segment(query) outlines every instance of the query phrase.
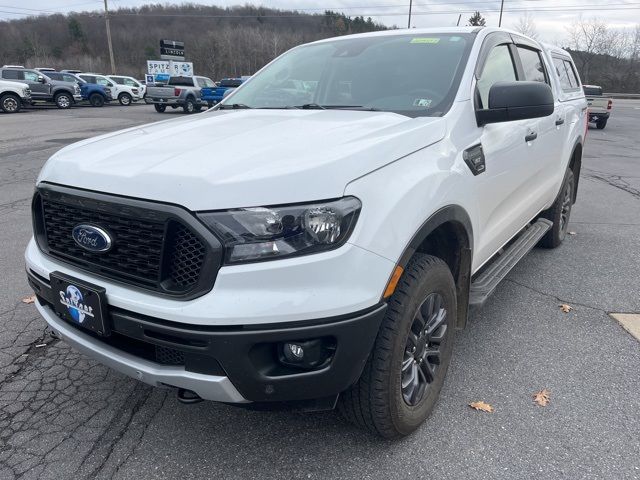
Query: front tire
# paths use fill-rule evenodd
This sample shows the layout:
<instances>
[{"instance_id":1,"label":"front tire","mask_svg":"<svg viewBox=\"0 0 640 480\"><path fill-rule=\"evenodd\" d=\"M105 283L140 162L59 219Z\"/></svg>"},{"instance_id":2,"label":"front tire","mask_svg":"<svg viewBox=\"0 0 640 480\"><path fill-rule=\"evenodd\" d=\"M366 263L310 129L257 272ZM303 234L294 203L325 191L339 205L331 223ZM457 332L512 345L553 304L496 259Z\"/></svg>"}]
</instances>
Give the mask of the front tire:
<instances>
[{"instance_id":1,"label":"front tire","mask_svg":"<svg viewBox=\"0 0 640 480\"><path fill-rule=\"evenodd\" d=\"M72 106L73 102L73 99L70 94L66 93L59 93L55 96L54 101L56 105L59 109L68 109Z\"/></svg>"},{"instance_id":2,"label":"front tire","mask_svg":"<svg viewBox=\"0 0 640 480\"><path fill-rule=\"evenodd\" d=\"M196 104L195 106L195 101L191 98L187 98L184 105L183 106L183 110L185 114L190 114L195 112Z\"/></svg>"},{"instance_id":3,"label":"front tire","mask_svg":"<svg viewBox=\"0 0 640 480\"><path fill-rule=\"evenodd\" d=\"M132 101L132 96L127 93L121 93L118 97L119 103L124 106L128 106L131 105Z\"/></svg>"},{"instance_id":4,"label":"front tire","mask_svg":"<svg viewBox=\"0 0 640 480\"><path fill-rule=\"evenodd\" d=\"M3 95L0 99L0 107L4 113L16 113L20 111L21 107L21 102L20 98L16 95L10 93Z\"/></svg>"},{"instance_id":5,"label":"front tire","mask_svg":"<svg viewBox=\"0 0 640 480\"><path fill-rule=\"evenodd\" d=\"M554 203L550 208L541 214L541 217L549 220L554 223L551 228L540 241L538 245L544 248L556 248L561 244L566 236L571 212L574 199L575 179L572 170L568 169L566 174L559 194Z\"/></svg>"},{"instance_id":6,"label":"front tire","mask_svg":"<svg viewBox=\"0 0 640 480\"><path fill-rule=\"evenodd\" d=\"M606 118L602 119L600 119L596 121L596 128L601 130L605 128L607 124L608 119Z\"/></svg>"},{"instance_id":7,"label":"front tire","mask_svg":"<svg viewBox=\"0 0 640 480\"><path fill-rule=\"evenodd\" d=\"M93 93L89 98L90 105L94 107L100 107L104 106L105 101L103 96L98 93Z\"/></svg>"},{"instance_id":8,"label":"front tire","mask_svg":"<svg viewBox=\"0 0 640 480\"><path fill-rule=\"evenodd\" d=\"M455 282L447 265L440 258L417 253L409 263L389 301L388 309L369 357L359 381L340 396L339 409L349 421L377 435L391 439L407 435L419 427L431 413L437 401L452 355L457 310Z\"/></svg>"},{"instance_id":9,"label":"front tire","mask_svg":"<svg viewBox=\"0 0 640 480\"><path fill-rule=\"evenodd\" d=\"M164 113L166 109L166 107L165 105L155 104L154 105L156 112L160 113Z\"/></svg>"}]
</instances>

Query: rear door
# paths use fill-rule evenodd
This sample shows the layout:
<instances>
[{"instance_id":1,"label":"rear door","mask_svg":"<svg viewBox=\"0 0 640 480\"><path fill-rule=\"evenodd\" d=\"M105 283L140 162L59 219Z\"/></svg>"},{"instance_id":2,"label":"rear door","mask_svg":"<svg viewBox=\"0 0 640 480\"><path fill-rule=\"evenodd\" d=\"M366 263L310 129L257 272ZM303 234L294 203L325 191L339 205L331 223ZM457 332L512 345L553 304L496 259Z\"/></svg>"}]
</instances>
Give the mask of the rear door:
<instances>
[{"instance_id":1,"label":"rear door","mask_svg":"<svg viewBox=\"0 0 640 480\"><path fill-rule=\"evenodd\" d=\"M519 80L546 83L552 90L554 94L554 113L549 116L531 120L532 129L537 136L531 152L534 156L530 159L532 164L531 175L531 208L528 212L533 216L553 202L557 193L557 179L563 164L563 148L566 135L566 114L564 107L560 101L557 89L551 82L550 72L551 66L546 63L544 53L537 45L525 38L514 35L518 60Z\"/></svg>"},{"instance_id":2,"label":"rear door","mask_svg":"<svg viewBox=\"0 0 640 480\"><path fill-rule=\"evenodd\" d=\"M25 70L22 72L25 83L27 83L32 91L32 96L34 99L43 98L49 98L51 94L51 85L46 81L46 77L42 77L44 76L37 71ZM45 83L39 81L39 78L45 78Z\"/></svg>"}]
</instances>

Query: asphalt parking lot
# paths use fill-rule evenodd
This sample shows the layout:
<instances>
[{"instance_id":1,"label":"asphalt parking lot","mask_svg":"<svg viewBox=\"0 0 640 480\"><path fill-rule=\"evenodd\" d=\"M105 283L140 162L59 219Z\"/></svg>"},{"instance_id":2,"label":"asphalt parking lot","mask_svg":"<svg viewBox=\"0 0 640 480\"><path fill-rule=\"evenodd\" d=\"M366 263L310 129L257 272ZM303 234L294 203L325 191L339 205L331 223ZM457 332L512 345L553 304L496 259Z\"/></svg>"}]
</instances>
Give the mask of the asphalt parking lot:
<instances>
[{"instance_id":1,"label":"asphalt parking lot","mask_svg":"<svg viewBox=\"0 0 640 480\"><path fill-rule=\"evenodd\" d=\"M597 479L640 479L640 343L609 316L610 312L640 312L640 101L616 100L614 113L605 130L589 129L579 192L566 242L556 250L534 250L509 275L483 309L472 312L468 328L458 335L452 364L441 397L432 417L416 433L397 443L379 440L343 422L336 413L257 412L211 403L186 406L178 403L173 393L147 387L99 365L45 334L45 324L33 306L20 301L31 293L25 278L23 252L31 233L29 205L36 177L45 160L61 147L75 141L122 128L183 115L178 111L158 114L149 106L82 108L65 111L47 108L0 116L0 354L0 479L276 478L281 479L306 478ZM546 387L552 394L548 407L535 406L531 395ZM495 406L495 413L473 411L467 404L481 400ZM574 310L564 314L558 305L569 304Z\"/></svg>"}]
</instances>

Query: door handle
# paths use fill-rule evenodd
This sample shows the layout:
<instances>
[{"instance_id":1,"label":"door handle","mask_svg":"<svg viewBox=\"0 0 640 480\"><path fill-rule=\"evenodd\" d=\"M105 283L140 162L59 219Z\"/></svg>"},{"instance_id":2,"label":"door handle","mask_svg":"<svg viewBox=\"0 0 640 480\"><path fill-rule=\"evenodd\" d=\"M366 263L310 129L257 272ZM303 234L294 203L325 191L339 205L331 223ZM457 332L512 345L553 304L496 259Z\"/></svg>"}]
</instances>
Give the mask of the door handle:
<instances>
[{"instance_id":1,"label":"door handle","mask_svg":"<svg viewBox=\"0 0 640 480\"><path fill-rule=\"evenodd\" d=\"M555 122L555 125L558 126L563 125L565 121L564 118L558 117Z\"/></svg>"},{"instance_id":2,"label":"door handle","mask_svg":"<svg viewBox=\"0 0 640 480\"><path fill-rule=\"evenodd\" d=\"M536 138L537 140L537 133L533 131L530 131L525 137L525 142L530 142L535 140Z\"/></svg>"}]
</instances>

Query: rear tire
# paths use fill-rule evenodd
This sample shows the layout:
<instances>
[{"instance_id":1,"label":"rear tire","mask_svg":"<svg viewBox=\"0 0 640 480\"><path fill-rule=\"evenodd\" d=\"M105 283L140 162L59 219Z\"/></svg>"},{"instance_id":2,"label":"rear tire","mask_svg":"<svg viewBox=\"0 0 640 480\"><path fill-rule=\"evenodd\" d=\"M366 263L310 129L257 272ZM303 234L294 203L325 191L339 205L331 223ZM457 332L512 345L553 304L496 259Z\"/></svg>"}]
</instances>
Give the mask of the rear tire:
<instances>
[{"instance_id":1,"label":"rear tire","mask_svg":"<svg viewBox=\"0 0 640 480\"><path fill-rule=\"evenodd\" d=\"M195 112L196 104L195 106L195 101L191 98L187 98L184 105L183 106L183 110L185 114L190 114Z\"/></svg>"},{"instance_id":2,"label":"rear tire","mask_svg":"<svg viewBox=\"0 0 640 480\"><path fill-rule=\"evenodd\" d=\"M558 196L551 207L540 215L540 216L549 220L554 223L551 228L540 241L538 246L545 248L556 248L561 244L566 236L572 207L574 198L575 180L572 170L568 169Z\"/></svg>"},{"instance_id":3,"label":"rear tire","mask_svg":"<svg viewBox=\"0 0 640 480\"><path fill-rule=\"evenodd\" d=\"M126 106L127 106L131 105L132 101L132 96L127 93L121 93L118 97L118 99L121 105Z\"/></svg>"},{"instance_id":4,"label":"rear tire","mask_svg":"<svg viewBox=\"0 0 640 480\"><path fill-rule=\"evenodd\" d=\"M21 99L16 95L9 93L0 97L0 107L4 113L16 113L20 111L21 107Z\"/></svg>"},{"instance_id":5,"label":"rear tire","mask_svg":"<svg viewBox=\"0 0 640 480\"><path fill-rule=\"evenodd\" d=\"M602 119L600 119L596 121L596 125L597 129L603 129L606 127L608 119L606 118Z\"/></svg>"},{"instance_id":6,"label":"rear tire","mask_svg":"<svg viewBox=\"0 0 640 480\"><path fill-rule=\"evenodd\" d=\"M164 113L166 109L166 105L154 104L154 109L155 107L156 112L160 113Z\"/></svg>"},{"instance_id":7,"label":"rear tire","mask_svg":"<svg viewBox=\"0 0 640 480\"><path fill-rule=\"evenodd\" d=\"M56 105L59 109L68 109L72 106L73 102L73 99L70 94L66 93L62 92L64 93L59 93L54 97L54 101Z\"/></svg>"},{"instance_id":8,"label":"rear tire","mask_svg":"<svg viewBox=\"0 0 640 480\"><path fill-rule=\"evenodd\" d=\"M94 107L100 107L104 106L105 101L103 96L98 93L93 93L89 98L90 105Z\"/></svg>"},{"instance_id":9,"label":"rear tire","mask_svg":"<svg viewBox=\"0 0 640 480\"><path fill-rule=\"evenodd\" d=\"M431 413L437 401L452 356L456 319L456 289L454 280L448 266L440 258L416 253L405 270L394 293L389 300L389 305L372 350L359 381L340 396L339 409L345 418L372 433L390 439L407 435L419 427Z\"/></svg>"}]
</instances>

